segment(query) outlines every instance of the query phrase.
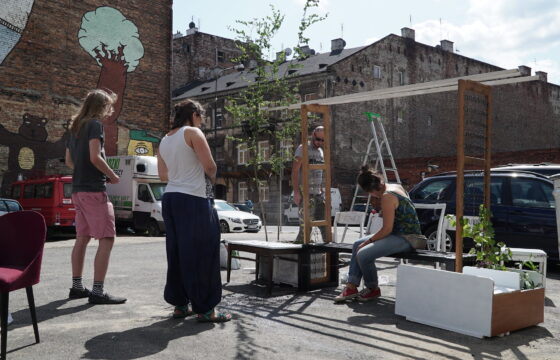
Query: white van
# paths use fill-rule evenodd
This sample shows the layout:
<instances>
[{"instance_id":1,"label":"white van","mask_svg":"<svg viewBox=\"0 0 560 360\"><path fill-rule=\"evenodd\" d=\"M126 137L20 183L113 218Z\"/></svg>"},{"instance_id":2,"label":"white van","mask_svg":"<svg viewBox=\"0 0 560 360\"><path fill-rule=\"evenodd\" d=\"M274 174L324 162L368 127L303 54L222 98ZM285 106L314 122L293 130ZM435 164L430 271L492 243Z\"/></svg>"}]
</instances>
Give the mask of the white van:
<instances>
[{"instance_id":1,"label":"white van","mask_svg":"<svg viewBox=\"0 0 560 360\"><path fill-rule=\"evenodd\" d=\"M107 183L107 191L109 198L113 204L117 223L129 225L136 231L142 232L147 230L148 236L159 236L165 228L162 216L162 207L161 200L167 184L159 179L157 168L157 156L111 156L107 158L108 164L120 178L120 182L116 184Z\"/></svg>"},{"instance_id":2,"label":"white van","mask_svg":"<svg viewBox=\"0 0 560 360\"><path fill-rule=\"evenodd\" d=\"M299 208L293 202L293 191L289 199L288 203L288 207L285 209L283 214L284 224L295 223L299 223ZM341 196L340 192L338 188L331 188L331 220L333 220L336 213L342 211L342 203Z\"/></svg>"}]
</instances>

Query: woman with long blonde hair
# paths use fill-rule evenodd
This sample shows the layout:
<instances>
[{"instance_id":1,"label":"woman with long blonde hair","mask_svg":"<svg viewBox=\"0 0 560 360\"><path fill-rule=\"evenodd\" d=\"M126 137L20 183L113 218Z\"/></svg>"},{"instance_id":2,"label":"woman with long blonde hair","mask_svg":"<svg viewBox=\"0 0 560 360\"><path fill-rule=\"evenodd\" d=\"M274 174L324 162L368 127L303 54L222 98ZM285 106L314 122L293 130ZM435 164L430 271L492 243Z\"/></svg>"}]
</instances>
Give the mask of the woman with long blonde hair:
<instances>
[{"instance_id":1,"label":"woman with long blonde hair","mask_svg":"<svg viewBox=\"0 0 560 360\"><path fill-rule=\"evenodd\" d=\"M69 294L69 299L75 299L88 297L91 304L120 304L125 302L126 298L113 296L103 291L104 282L111 252L116 234L115 225L114 209L106 194L106 182L119 183L119 178L107 164L104 149L104 135L102 121L112 113L116 95L99 89L89 91L78 113L73 117L70 127L70 138L67 145L66 154L66 165L73 169L72 188L72 200L76 210L75 224L76 232L76 241L71 255L72 269L72 287ZM94 263L94 283L91 291L84 287L82 283L82 276L84 261L87 245L92 237L100 240Z\"/></svg>"},{"instance_id":2,"label":"woman with long blonde hair","mask_svg":"<svg viewBox=\"0 0 560 360\"><path fill-rule=\"evenodd\" d=\"M112 105L117 101L117 95L113 93L109 93L100 89L96 89L88 92L88 93L78 113L72 117L72 122L70 126L70 130L73 135L77 137L83 125L93 119L103 119L109 116L113 113L113 109Z\"/></svg>"}]
</instances>

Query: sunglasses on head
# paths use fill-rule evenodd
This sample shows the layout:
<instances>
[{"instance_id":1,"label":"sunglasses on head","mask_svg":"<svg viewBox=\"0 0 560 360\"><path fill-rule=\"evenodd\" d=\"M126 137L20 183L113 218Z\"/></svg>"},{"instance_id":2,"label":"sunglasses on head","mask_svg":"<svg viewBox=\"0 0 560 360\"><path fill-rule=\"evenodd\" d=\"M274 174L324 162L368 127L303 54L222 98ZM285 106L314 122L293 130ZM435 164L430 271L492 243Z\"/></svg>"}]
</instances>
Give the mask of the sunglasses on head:
<instances>
[{"instance_id":1,"label":"sunglasses on head","mask_svg":"<svg viewBox=\"0 0 560 360\"><path fill-rule=\"evenodd\" d=\"M314 137L314 140L319 142L323 142L326 141L322 138Z\"/></svg>"}]
</instances>

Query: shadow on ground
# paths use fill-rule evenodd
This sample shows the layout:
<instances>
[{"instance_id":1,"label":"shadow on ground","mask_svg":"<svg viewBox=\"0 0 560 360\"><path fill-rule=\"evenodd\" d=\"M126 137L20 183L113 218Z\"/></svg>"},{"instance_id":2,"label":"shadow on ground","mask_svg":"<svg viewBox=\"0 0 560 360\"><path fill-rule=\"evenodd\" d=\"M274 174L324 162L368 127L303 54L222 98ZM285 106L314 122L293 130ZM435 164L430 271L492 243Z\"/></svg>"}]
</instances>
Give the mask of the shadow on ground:
<instances>
[{"instance_id":1,"label":"shadow on ground","mask_svg":"<svg viewBox=\"0 0 560 360\"><path fill-rule=\"evenodd\" d=\"M197 321L193 317L182 320L165 318L150 325L131 329L121 332L110 332L96 336L85 343L85 347L87 351L81 358L90 359L126 360L133 359L137 359L156 354L166 349L170 341L184 337L186 341L195 341L188 338L221 325L208 323L201 323L193 324Z\"/></svg>"},{"instance_id":2,"label":"shadow on ground","mask_svg":"<svg viewBox=\"0 0 560 360\"><path fill-rule=\"evenodd\" d=\"M374 301L366 303L352 301L339 305L329 304L328 306L348 306L355 313L343 319L319 314L308 309L314 306L325 306L324 301L332 302L338 292L335 288L317 290L305 293L295 293L293 289L289 290L275 287L272 296L266 297L263 289L252 284L227 286L226 290L233 292L225 297L221 307L239 315L240 319L261 319L292 328L294 332L302 335L306 332L311 336L332 338L334 340L347 342L349 346L356 345L369 347L373 351L378 351L398 357L413 359L425 359L426 352L431 357L447 357L454 360L455 356L443 354L441 349L448 349L473 359L500 359L504 352L510 351L518 359L527 359L520 348L541 339L553 336L545 327L537 326L514 332L510 336L480 339L412 322L394 314L395 303L393 299L382 297ZM256 344L252 321L238 321L236 324L238 332L237 358L249 359L260 349ZM414 356L419 346L422 350L423 356ZM313 304L320 300L320 304Z\"/></svg>"},{"instance_id":3,"label":"shadow on ground","mask_svg":"<svg viewBox=\"0 0 560 360\"><path fill-rule=\"evenodd\" d=\"M72 314L83 311L93 306L87 302L87 299L84 299L85 303L81 302L76 307L59 308L69 302L76 302L69 299L61 299L36 307L36 312L39 325L39 330L42 322L58 317ZM16 321L9 326L9 330L32 325L29 307L27 307L12 314ZM26 304L27 306L27 299Z\"/></svg>"}]
</instances>

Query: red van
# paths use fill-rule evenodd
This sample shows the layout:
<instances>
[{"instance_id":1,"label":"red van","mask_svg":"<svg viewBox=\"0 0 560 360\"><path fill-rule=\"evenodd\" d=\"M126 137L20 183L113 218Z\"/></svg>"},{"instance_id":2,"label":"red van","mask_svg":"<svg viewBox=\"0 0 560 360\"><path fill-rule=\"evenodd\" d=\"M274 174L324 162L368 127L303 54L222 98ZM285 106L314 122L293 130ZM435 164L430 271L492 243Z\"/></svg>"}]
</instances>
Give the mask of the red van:
<instances>
[{"instance_id":1,"label":"red van","mask_svg":"<svg viewBox=\"0 0 560 360\"><path fill-rule=\"evenodd\" d=\"M54 230L74 226L75 210L71 200L72 190L72 176L51 175L53 176L48 176L18 181L14 182L11 188L11 197L19 202L25 210L32 210L40 212L44 217L49 230Z\"/></svg>"}]
</instances>

